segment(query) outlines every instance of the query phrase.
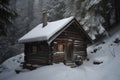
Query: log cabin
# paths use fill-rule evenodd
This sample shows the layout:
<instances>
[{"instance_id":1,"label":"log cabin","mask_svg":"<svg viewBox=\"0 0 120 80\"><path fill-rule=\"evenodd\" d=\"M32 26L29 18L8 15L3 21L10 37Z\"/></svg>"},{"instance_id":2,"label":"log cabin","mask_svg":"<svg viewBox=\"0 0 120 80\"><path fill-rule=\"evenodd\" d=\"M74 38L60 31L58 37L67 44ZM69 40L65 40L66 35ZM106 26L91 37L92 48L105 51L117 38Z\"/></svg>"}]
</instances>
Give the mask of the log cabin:
<instances>
[{"instance_id":1,"label":"log cabin","mask_svg":"<svg viewBox=\"0 0 120 80\"><path fill-rule=\"evenodd\" d=\"M43 22L34 28L29 32L19 39L19 43L25 44L24 45L24 54L25 54L24 58L25 64L42 65L47 65L60 62L69 63L74 63L76 59L76 55L78 58L79 56L83 58L81 59L86 59L87 55L87 50L86 52L87 46L87 44L91 42L92 41L88 34L85 31L79 23L75 18L76 17L71 17L55 21L46 23L46 17L44 17Z\"/></svg>"}]
</instances>

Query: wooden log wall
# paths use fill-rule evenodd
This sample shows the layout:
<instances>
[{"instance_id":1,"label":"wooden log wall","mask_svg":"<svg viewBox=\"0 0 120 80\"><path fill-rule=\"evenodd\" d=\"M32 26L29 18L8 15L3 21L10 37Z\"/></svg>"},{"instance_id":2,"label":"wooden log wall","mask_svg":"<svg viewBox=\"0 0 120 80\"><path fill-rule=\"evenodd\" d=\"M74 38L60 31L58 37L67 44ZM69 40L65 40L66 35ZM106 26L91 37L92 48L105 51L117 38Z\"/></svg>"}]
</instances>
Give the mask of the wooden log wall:
<instances>
[{"instance_id":1,"label":"wooden log wall","mask_svg":"<svg viewBox=\"0 0 120 80\"><path fill-rule=\"evenodd\" d=\"M60 35L52 42L54 43L55 42L59 43L64 44L65 48L66 46L66 42L67 44L68 40L72 40L73 42L74 49L73 54L73 58L75 54L76 56L76 54L80 56L83 56L84 59L87 55L86 49L87 47L87 43L85 38L83 34L85 34L81 32L83 31L79 32L81 31L77 29L75 24L73 24L63 32L62 31L61 35ZM54 58L55 62L56 62L57 59ZM65 52L64 55L65 57ZM59 57L61 56L60 54ZM54 55L56 55L55 53Z\"/></svg>"},{"instance_id":2,"label":"wooden log wall","mask_svg":"<svg viewBox=\"0 0 120 80\"><path fill-rule=\"evenodd\" d=\"M52 64L52 52L50 46L46 43L48 42L42 41L44 42L38 42L26 43L25 46L25 62L31 64L39 64L42 65L40 64L44 65L48 64ZM34 48L32 47L36 47L36 49Z\"/></svg>"},{"instance_id":3,"label":"wooden log wall","mask_svg":"<svg viewBox=\"0 0 120 80\"><path fill-rule=\"evenodd\" d=\"M53 58L54 62L53 60L54 63L64 62L65 58L65 54L63 53L56 53L58 52L54 53Z\"/></svg>"}]
</instances>

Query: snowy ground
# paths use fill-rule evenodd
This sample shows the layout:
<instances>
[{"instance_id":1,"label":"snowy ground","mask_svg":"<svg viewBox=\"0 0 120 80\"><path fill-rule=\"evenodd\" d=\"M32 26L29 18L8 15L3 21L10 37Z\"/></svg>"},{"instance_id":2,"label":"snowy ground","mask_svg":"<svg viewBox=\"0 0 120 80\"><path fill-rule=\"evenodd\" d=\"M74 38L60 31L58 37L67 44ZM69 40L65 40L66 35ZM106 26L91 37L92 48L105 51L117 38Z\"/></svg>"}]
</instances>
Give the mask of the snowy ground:
<instances>
[{"instance_id":1,"label":"snowy ground","mask_svg":"<svg viewBox=\"0 0 120 80\"><path fill-rule=\"evenodd\" d=\"M117 32L109 38L104 40L103 42L99 44L97 43L89 47L88 48L88 58L90 59L89 61L85 61L83 65L75 68L70 68L69 66L65 66L63 63L57 64L41 67L35 70L31 71L21 72L20 74L16 74L14 70L19 67L20 62L22 62L23 58L23 54L17 56L9 59L6 61L1 65L0 66L0 80L120 80L120 68L119 70L120 64L120 42L118 43L114 43L114 42L118 37L120 40L120 31ZM94 61L100 61L104 62L98 65L93 64Z\"/></svg>"}]
</instances>

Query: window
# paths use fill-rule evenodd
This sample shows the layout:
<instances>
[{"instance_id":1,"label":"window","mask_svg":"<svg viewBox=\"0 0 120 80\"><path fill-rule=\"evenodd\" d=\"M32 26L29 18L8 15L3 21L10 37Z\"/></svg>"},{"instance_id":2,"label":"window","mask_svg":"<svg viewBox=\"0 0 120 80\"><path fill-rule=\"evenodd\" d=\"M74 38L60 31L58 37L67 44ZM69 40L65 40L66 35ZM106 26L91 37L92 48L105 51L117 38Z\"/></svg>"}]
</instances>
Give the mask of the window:
<instances>
[{"instance_id":1,"label":"window","mask_svg":"<svg viewBox=\"0 0 120 80\"><path fill-rule=\"evenodd\" d=\"M35 54L37 53L37 46L33 46L32 49L32 53Z\"/></svg>"},{"instance_id":2,"label":"window","mask_svg":"<svg viewBox=\"0 0 120 80\"><path fill-rule=\"evenodd\" d=\"M58 51L60 52L64 52L64 45L60 44L58 44Z\"/></svg>"}]
</instances>

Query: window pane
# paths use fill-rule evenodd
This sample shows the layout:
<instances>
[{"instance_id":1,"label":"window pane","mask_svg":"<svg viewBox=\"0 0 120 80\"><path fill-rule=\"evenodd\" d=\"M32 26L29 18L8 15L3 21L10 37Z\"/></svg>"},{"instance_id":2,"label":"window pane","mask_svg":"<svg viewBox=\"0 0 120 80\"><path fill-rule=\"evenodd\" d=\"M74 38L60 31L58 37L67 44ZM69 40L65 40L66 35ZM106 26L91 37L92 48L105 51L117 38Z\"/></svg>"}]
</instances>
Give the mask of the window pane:
<instances>
[{"instance_id":1,"label":"window pane","mask_svg":"<svg viewBox=\"0 0 120 80\"><path fill-rule=\"evenodd\" d=\"M33 54L36 54L37 52L37 47L35 46L33 46L32 49Z\"/></svg>"},{"instance_id":2,"label":"window pane","mask_svg":"<svg viewBox=\"0 0 120 80\"><path fill-rule=\"evenodd\" d=\"M59 52L63 52L64 50L64 48L62 44L58 44L58 50Z\"/></svg>"}]
</instances>

